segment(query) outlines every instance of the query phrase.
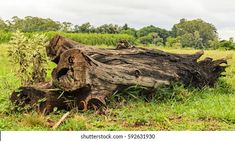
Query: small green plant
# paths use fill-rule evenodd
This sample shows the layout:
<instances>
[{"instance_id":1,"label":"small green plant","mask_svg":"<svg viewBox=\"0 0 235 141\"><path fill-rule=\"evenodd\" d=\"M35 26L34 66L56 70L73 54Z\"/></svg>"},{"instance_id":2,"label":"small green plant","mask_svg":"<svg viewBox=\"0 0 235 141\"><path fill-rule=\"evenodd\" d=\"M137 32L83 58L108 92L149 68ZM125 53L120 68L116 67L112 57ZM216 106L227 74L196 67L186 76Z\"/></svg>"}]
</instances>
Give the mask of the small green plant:
<instances>
[{"instance_id":1,"label":"small green plant","mask_svg":"<svg viewBox=\"0 0 235 141\"><path fill-rule=\"evenodd\" d=\"M42 34L34 34L30 39L29 37L28 44L29 46L32 51L32 53L30 57L32 57L32 75L31 75L33 82L41 82L45 81L47 68L47 57L45 49L46 44L47 40L46 36Z\"/></svg>"},{"instance_id":2,"label":"small green plant","mask_svg":"<svg viewBox=\"0 0 235 141\"><path fill-rule=\"evenodd\" d=\"M16 31L12 36L11 40L10 41L10 46L8 50L8 55L10 58L11 63L17 67L18 67L16 74L16 75L20 80L22 85L27 85L39 82L41 82L45 81L46 73L47 60L45 48L46 43L47 39L45 35L41 34L34 34L31 38L27 37L22 33L18 31Z\"/></svg>"}]
</instances>

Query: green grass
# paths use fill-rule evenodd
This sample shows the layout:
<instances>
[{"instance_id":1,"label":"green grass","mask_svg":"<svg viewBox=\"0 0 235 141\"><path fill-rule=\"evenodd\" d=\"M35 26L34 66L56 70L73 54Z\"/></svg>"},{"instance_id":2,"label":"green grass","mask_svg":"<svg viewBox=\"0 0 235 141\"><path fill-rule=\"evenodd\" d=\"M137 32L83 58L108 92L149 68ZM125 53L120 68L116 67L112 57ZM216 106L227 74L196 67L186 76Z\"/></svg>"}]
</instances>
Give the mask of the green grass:
<instances>
[{"instance_id":1,"label":"green grass","mask_svg":"<svg viewBox=\"0 0 235 141\"><path fill-rule=\"evenodd\" d=\"M101 115L97 114L92 111L82 112L73 112L57 130L107 130L111 131L116 130L120 131L121 130L235 130L235 75L235 52L231 51L207 50L202 58L206 56L210 56L214 58L219 58L228 56L232 56L233 58L229 60L230 68L227 68L226 77L220 79L214 88L208 88L208 87L201 89L190 88L186 89L177 84L172 88L161 88L158 92L159 95L168 95L169 97L163 100L159 97L147 103L143 98L138 99L135 94L137 90L130 91L130 93L136 96L131 96L122 103L111 104L106 115ZM7 44L1 44L0 47L1 51L0 56L0 130L52 130L51 126L54 122L58 121L65 112L66 111L57 111L47 116L43 116L35 112L25 113L11 113L9 97L12 91L21 85L15 76L13 75L16 68L9 63L9 58L7 58ZM179 49L161 48L165 51L177 53L192 53L196 50L188 49ZM49 72L54 64L50 64Z\"/></svg>"}]
</instances>

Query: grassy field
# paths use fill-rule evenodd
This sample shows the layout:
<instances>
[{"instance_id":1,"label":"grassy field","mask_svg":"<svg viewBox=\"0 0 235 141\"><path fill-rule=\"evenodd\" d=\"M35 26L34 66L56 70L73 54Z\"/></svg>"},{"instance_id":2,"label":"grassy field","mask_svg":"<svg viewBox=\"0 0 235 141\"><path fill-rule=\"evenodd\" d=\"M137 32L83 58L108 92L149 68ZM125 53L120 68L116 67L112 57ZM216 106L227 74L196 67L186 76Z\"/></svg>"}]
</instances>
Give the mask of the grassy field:
<instances>
[{"instance_id":1,"label":"grassy field","mask_svg":"<svg viewBox=\"0 0 235 141\"><path fill-rule=\"evenodd\" d=\"M205 56L210 56L214 58L219 58L228 56L232 56L233 58L229 60L230 68L227 68L226 77L220 79L214 88L208 88L200 89L190 88L186 89L181 85L176 85L172 88L163 88L158 91L159 96L165 95L169 97L162 100L159 97L149 102L144 101L144 99L137 96L132 97L120 104L116 103L112 103L106 115L101 115L97 114L92 111L84 112L78 111L71 114L70 117L56 130L137 130L235 130L235 59L235 51L216 51L210 50L205 52ZM66 111L56 111L47 116L43 116L35 112L25 113L12 113L9 98L11 92L19 86L19 82L13 74L15 69L9 62L9 58L7 58L7 44L1 44L0 47L1 50L0 55L0 130L52 130L49 123L58 121L65 112ZM188 49L170 49L163 48L164 51L179 53L192 53L196 50ZM128 93L135 93L135 89ZM48 67L50 72L52 67Z\"/></svg>"}]
</instances>

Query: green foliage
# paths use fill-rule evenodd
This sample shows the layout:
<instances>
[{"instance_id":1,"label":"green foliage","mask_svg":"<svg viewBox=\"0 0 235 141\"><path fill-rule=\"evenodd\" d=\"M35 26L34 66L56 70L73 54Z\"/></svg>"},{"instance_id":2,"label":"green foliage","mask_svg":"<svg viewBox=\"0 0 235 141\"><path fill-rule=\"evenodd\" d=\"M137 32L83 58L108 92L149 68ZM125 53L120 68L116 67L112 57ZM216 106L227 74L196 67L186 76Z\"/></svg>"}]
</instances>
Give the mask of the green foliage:
<instances>
[{"instance_id":1,"label":"green foliage","mask_svg":"<svg viewBox=\"0 0 235 141\"><path fill-rule=\"evenodd\" d=\"M76 41L84 44L93 45L101 45L116 46L119 41L122 40L126 40L131 43L134 44L135 42L135 38L132 36L125 34L98 34L94 33L92 34L86 33L80 34L82 33L73 34L75 33L62 33L61 35L65 36L66 37L70 38ZM56 34L55 32L54 35Z\"/></svg>"},{"instance_id":2,"label":"green foliage","mask_svg":"<svg viewBox=\"0 0 235 141\"><path fill-rule=\"evenodd\" d=\"M183 35L178 37L180 40L183 47L191 47L200 48L200 49L204 48L203 42L202 41L202 37L201 39L198 31L195 31L193 34L189 33L187 33Z\"/></svg>"},{"instance_id":3,"label":"green foliage","mask_svg":"<svg viewBox=\"0 0 235 141\"><path fill-rule=\"evenodd\" d=\"M116 107L116 105L118 105L126 103L126 105L128 101L134 102L132 101L139 101L139 100L151 102L155 102L159 103L169 101L182 101L186 99L191 95L188 89L185 89L183 84L179 83L175 83L168 86L161 86L157 88L150 90L147 89L147 88L139 86L132 86L125 88L120 91L115 92L109 99L109 105L113 106L111 107Z\"/></svg>"},{"instance_id":4,"label":"green foliage","mask_svg":"<svg viewBox=\"0 0 235 141\"><path fill-rule=\"evenodd\" d=\"M162 86L158 88L155 89L155 92L153 97L152 100L157 102L172 101L182 101L189 97L190 95L190 93L188 89L185 89L184 85L180 83L174 83L169 86Z\"/></svg>"},{"instance_id":5,"label":"green foliage","mask_svg":"<svg viewBox=\"0 0 235 141\"><path fill-rule=\"evenodd\" d=\"M172 29L172 35L175 37L179 37L182 45L184 47L190 47L201 48L205 48L210 46L209 42L212 41L218 40L217 30L216 30L215 26L200 19L199 19L188 21L185 19L181 19L180 23L174 25Z\"/></svg>"},{"instance_id":6,"label":"green foliage","mask_svg":"<svg viewBox=\"0 0 235 141\"><path fill-rule=\"evenodd\" d=\"M151 37L152 35L153 41L152 39L152 44L159 46L163 45L164 39L159 36L158 33L150 33Z\"/></svg>"},{"instance_id":7,"label":"green foliage","mask_svg":"<svg viewBox=\"0 0 235 141\"><path fill-rule=\"evenodd\" d=\"M151 33L156 33L159 37L163 39L163 43L165 44L167 37L171 36L170 35L170 32L164 29L162 29L158 27L156 27L152 25L144 27L137 31L137 33L136 33L138 38L142 37L147 36Z\"/></svg>"},{"instance_id":8,"label":"green foliage","mask_svg":"<svg viewBox=\"0 0 235 141\"><path fill-rule=\"evenodd\" d=\"M58 35L58 34L72 39L78 42L89 45L103 45L112 46L116 46L119 41L122 40L126 40L131 43L134 44L136 39L133 36L125 34L106 34L88 33L70 33L60 32L56 32L50 31L52 32L38 32L24 33L24 37L25 36L29 38L33 37L35 34L44 35L48 38L46 39L50 39L56 35ZM12 34L11 32L1 32L0 30L0 43L6 43L10 41Z\"/></svg>"},{"instance_id":9,"label":"green foliage","mask_svg":"<svg viewBox=\"0 0 235 141\"><path fill-rule=\"evenodd\" d=\"M17 77L19 78L22 84L23 85L27 85L38 82L42 82L45 81L46 73L47 62L45 48L47 38L43 35L36 34L34 35L30 38L26 37L22 32L16 31L12 36L11 41L10 39L10 44L8 52L9 52L9 57L12 64L19 68L16 72Z\"/></svg>"},{"instance_id":10,"label":"green foliage","mask_svg":"<svg viewBox=\"0 0 235 141\"><path fill-rule=\"evenodd\" d=\"M3 21L0 17L0 33L2 31L6 31L7 29L7 23L6 25L5 21Z\"/></svg>"},{"instance_id":11,"label":"green foliage","mask_svg":"<svg viewBox=\"0 0 235 141\"><path fill-rule=\"evenodd\" d=\"M22 85L26 85L31 83L31 76L30 78L31 71L29 68L31 60L31 56L30 58L28 52L30 49L28 45L27 47L27 39L24 35L24 34L18 31L15 33L14 33L10 42L9 53L10 60L13 64L18 65L19 65L18 69L16 73L17 76L19 77L22 84Z\"/></svg>"},{"instance_id":12,"label":"green foliage","mask_svg":"<svg viewBox=\"0 0 235 141\"><path fill-rule=\"evenodd\" d=\"M35 34L30 38L28 39L28 43L27 43L29 47L32 51L30 51L32 66L32 73L31 75L33 83L42 82L44 82L46 77L47 72L47 56L45 48L47 41L47 37L45 35L41 34Z\"/></svg>"},{"instance_id":13,"label":"green foliage","mask_svg":"<svg viewBox=\"0 0 235 141\"><path fill-rule=\"evenodd\" d=\"M94 33L95 32L95 28L88 22L86 23L85 23L79 26L80 25L75 25L74 30L74 32L87 33Z\"/></svg>"},{"instance_id":14,"label":"green foliage","mask_svg":"<svg viewBox=\"0 0 235 141\"><path fill-rule=\"evenodd\" d=\"M119 33L122 34L127 34L133 36L134 37L138 36L136 34L137 31L133 28L130 28L128 29L123 30Z\"/></svg>"},{"instance_id":15,"label":"green foliage","mask_svg":"<svg viewBox=\"0 0 235 141\"><path fill-rule=\"evenodd\" d=\"M150 35L146 36L143 36L139 38L138 37L138 42L145 45L151 44L153 40L153 37Z\"/></svg>"},{"instance_id":16,"label":"green foliage","mask_svg":"<svg viewBox=\"0 0 235 141\"><path fill-rule=\"evenodd\" d=\"M14 31L19 30L23 32L47 31L56 31L60 29L61 28L61 24L58 22L54 21L50 19L46 19L35 17L28 16L22 19L16 16L14 16L10 22L9 20L9 29L10 31Z\"/></svg>"},{"instance_id":17,"label":"green foliage","mask_svg":"<svg viewBox=\"0 0 235 141\"><path fill-rule=\"evenodd\" d=\"M180 39L179 38L169 37L167 39L166 46L170 47L181 48L182 46L180 42Z\"/></svg>"},{"instance_id":18,"label":"green foliage","mask_svg":"<svg viewBox=\"0 0 235 141\"><path fill-rule=\"evenodd\" d=\"M96 33L104 33L113 34L120 33L121 29L122 28L117 25L109 24L105 24L103 25L102 25L96 28Z\"/></svg>"},{"instance_id":19,"label":"green foliage","mask_svg":"<svg viewBox=\"0 0 235 141\"><path fill-rule=\"evenodd\" d=\"M68 22L63 22L61 25L61 29L60 30L64 32L72 32L73 28L72 30L72 23Z\"/></svg>"},{"instance_id":20,"label":"green foliage","mask_svg":"<svg viewBox=\"0 0 235 141\"><path fill-rule=\"evenodd\" d=\"M15 16L10 20L5 21L0 18L0 43L6 43L10 40L12 33L18 30L24 32L27 37L31 37L34 33L45 34L51 39L52 35L60 34L67 37L71 37L75 40L85 44L94 45L102 45L115 46L120 39L127 40L133 44L138 43L146 45L150 44L156 46L165 46L177 48L186 47L190 47L198 49L205 49L209 48L212 49L223 48L227 50L231 50L235 48L234 43L229 40L225 40L219 41L218 35L215 26L200 19L196 19L192 20L181 19L180 22L174 25L171 31L152 25L146 26L138 30L139 29L132 28L125 24L121 26L114 24L104 24L97 27L88 22L80 25L74 25L69 22L58 22L48 18L47 19L43 18L28 16L21 18ZM79 34L84 33L86 34Z\"/></svg>"},{"instance_id":21,"label":"green foliage","mask_svg":"<svg viewBox=\"0 0 235 141\"><path fill-rule=\"evenodd\" d=\"M159 46L163 45L163 39L160 37L159 36L157 33L149 33L147 36L143 36L139 38L138 37L138 42L142 44L148 45L149 44L153 44Z\"/></svg>"},{"instance_id":22,"label":"green foliage","mask_svg":"<svg viewBox=\"0 0 235 141\"><path fill-rule=\"evenodd\" d=\"M233 38L228 39L230 40L223 40L219 42L219 47L222 48L229 50L231 50L235 49L235 44L233 40Z\"/></svg>"},{"instance_id":23,"label":"green foliage","mask_svg":"<svg viewBox=\"0 0 235 141\"><path fill-rule=\"evenodd\" d=\"M209 44L209 48L212 49L218 49L219 45L219 42L221 42L217 39L213 40L209 40L208 42Z\"/></svg>"},{"instance_id":24,"label":"green foliage","mask_svg":"<svg viewBox=\"0 0 235 141\"><path fill-rule=\"evenodd\" d=\"M10 41L12 34L11 32L7 32L3 31L0 30L0 43L6 43Z\"/></svg>"}]
</instances>

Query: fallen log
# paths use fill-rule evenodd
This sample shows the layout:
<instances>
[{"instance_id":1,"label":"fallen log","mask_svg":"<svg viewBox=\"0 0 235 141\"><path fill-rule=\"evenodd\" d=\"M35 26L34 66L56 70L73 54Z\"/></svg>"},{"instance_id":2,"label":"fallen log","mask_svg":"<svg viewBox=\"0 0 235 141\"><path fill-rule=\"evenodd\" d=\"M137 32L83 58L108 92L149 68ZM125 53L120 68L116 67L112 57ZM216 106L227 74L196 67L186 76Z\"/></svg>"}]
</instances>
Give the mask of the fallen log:
<instances>
[{"instance_id":1,"label":"fallen log","mask_svg":"<svg viewBox=\"0 0 235 141\"><path fill-rule=\"evenodd\" d=\"M113 69L107 71L112 73L117 70L121 71L125 71L125 73L122 77L132 74L132 75L145 76L144 78L148 77L157 80L161 80L167 84L172 80L181 81L186 85L192 85L198 87L202 87L207 85L212 86L221 74L227 66L220 66L224 63L227 64L226 59L221 59L213 61L213 59L208 57L205 59L198 62L196 61L203 55L203 51L196 52L195 54L178 54L168 53L158 50L150 50L142 48L138 48L131 46L125 46L120 49L101 49L82 45L71 40L60 36L57 36L51 40L50 44L47 48L47 54L52 60L58 64L52 75L54 80L57 82L56 78L60 77L60 72L64 72L63 70L69 69L70 65L69 61L73 61L71 58L77 58L75 54L81 53L80 57L84 57L86 59L79 59L82 62L76 62L78 59L73 62L78 63L72 66L78 66L79 63L84 65L92 62L101 66L102 67L97 67L93 70L101 69L105 72L107 67L112 67ZM143 83L137 83L136 78L134 77L130 79L136 83L130 83L126 84L122 79L120 83L116 80L114 80L116 84L121 84L128 85L137 84L142 86L153 87L154 85L146 84L145 81L140 81ZM64 53L69 50L70 52ZM64 57L61 60L60 57Z\"/></svg>"},{"instance_id":2,"label":"fallen log","mask_svg":"<svg viewBox=\"0 0 235 141\"><path fill-rule=\"evenodd\" d=\"M84 110L91 108L97 109L101 105L105 106L105 101L106 97L110 96L113 92L125 87L136 85L142 86L151 89L155 88L161 85L169 85L173 82L180 81L187 86L191 85L197 87L212 86L225 70L228 65L220 65L223 64L227 64L226 59L212 60L214 59L208 57L200 61L196 61L203 55L203 51L196 52L195 54L177 54L169 53L158 50L151 50L143 48L138 48L124 41L120 42L115 49L100 49L95 47L83 45L61 36L55 36L50 42L50 43L46 49L47 53L51 60L57 64L52 73L52 82L43 87L36 86L22 87L22 91L13 93L11 100L17 104L21 103L28 104L32 106L39 101L40 98L44 98L47 100L40 105L42 105L39 111L48 113L52 111L54 107L58 107L62 109L70 109L73 107L77 107ZM57 91L48 91L48 89L60 89ZM63 91L63 98L59 97ZM31 100L26 100L25 95ZM71 100L73 104L71 105Z\"/></svg>"},{"instance_id":3,"label":"fallen log","mask_svg":"<svg viewBox=\"0 0 235 141\"><path fill-rule=\"evenodd\" d=\"M21 108L21 110L28 111L34 109L35 109L39 112L46 114L47 114L53 111L53 108L56 107L60 109L68 109L68 107L66 104L64 99L59 97L62 92L61 90L55 89L55 87L53 87L51 82L45 82L41 83L38 83L34 85L28 86L24 86L19 88L15 91L12 94L10 98L10 99L15 106L14 108L19 111L18 107L19 108Z\"/></svg>"},{"instance_id":4,"label":"fallen log","mask_svg":"<svg viewBox=\"0 0 235 141\"><path fill-rule=\"evenodd\" d=\"M74 108L78 108L78 110L96 109L97 107L104 103L101 103L89 95L89 89L87 88L82 88L78 90L71 92L66 92L54 87L51 82L44 82L42 83L38 83L34 85L21 87L19 88L11 94L10 99L11 101L14 105L14 110L17 111L27 111L36 110L36 111L46 115L53 111L54 109L55 108L59 110L69 110Z\"/></svg>"}]
</instances>

